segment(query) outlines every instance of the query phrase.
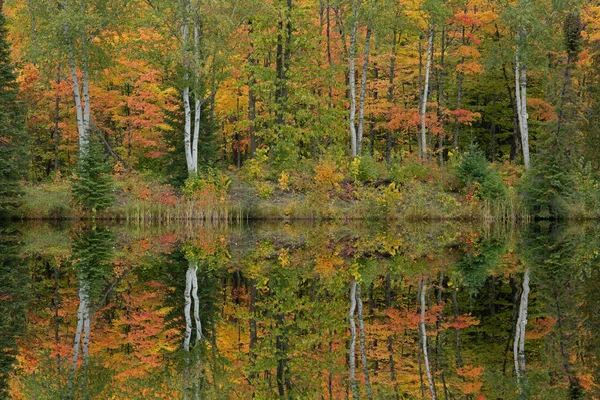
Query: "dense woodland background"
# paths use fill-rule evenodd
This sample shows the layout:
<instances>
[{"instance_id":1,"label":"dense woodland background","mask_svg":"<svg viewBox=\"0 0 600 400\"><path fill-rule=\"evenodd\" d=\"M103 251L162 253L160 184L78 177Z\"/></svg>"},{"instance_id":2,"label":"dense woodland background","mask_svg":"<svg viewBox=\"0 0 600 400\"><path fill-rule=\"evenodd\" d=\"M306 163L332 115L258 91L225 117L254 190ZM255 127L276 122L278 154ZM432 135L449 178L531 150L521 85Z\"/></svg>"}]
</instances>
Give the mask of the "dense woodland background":
<instances>
[{"instance_id":1,"label":"dense woodland background","mask_svg":"<svg viewBox=\"0 0 600 400\"><path fill-rule=\"evenodd\" d=\"M18 175L31 184L55 182L70 176L96 141L107 166L105 173L151 184L170 184L177 191L188 177L208 179L214 185L237 176L254 186L262 197L269 198L278 189L303 191L299 182L320 175L343 174L336 186L361 168L374 170L362 181L404 184L392 170L412 162L436 171L452 171L466 153L484 155L508 187L517 186L530 163L534 168L524 186L536 189L539 210L557 202L547 196L591 190L595 200L596 172L600 163L597 147L600 67L598 63L600 10L596 2L569 0L516 1L474 0L347 0L294 1L172 0L46 1L12 0L3 5L7 30L1 39L10 41L11 59L5 53L3 63L12 63L17 73L22 126L14 128L24 133ZM476 175L445 186L449 190L463 189L478 179ZM550 206L542 215L559 215L561 206ZM426 171L422 180L439 181L439 176ZM152 187L148 190L169 195L168 189Z\"/></svg>"}]
</instances>

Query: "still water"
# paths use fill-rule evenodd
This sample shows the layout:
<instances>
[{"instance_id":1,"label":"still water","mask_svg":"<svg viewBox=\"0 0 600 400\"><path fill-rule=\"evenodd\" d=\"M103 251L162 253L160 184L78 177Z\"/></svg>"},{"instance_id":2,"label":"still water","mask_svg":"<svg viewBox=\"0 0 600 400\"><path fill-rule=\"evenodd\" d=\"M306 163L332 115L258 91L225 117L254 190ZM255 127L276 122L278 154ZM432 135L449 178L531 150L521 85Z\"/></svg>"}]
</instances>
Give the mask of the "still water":
<instances>
[{"instance_id":1,"label":"still water","mask_svg":"<svg viewBox=\"0 0 600 400\"><path fill-rule=\"evenodd\" d=\"M562 225L541 223L518 227L448 223L376 225L362 222L355 224L249 224L241 226L157 226L151 227L30 224L0 227L0 398L31 399L423 399L600 399L600 229L593 224Z\"/></svg>"}]
</instances>

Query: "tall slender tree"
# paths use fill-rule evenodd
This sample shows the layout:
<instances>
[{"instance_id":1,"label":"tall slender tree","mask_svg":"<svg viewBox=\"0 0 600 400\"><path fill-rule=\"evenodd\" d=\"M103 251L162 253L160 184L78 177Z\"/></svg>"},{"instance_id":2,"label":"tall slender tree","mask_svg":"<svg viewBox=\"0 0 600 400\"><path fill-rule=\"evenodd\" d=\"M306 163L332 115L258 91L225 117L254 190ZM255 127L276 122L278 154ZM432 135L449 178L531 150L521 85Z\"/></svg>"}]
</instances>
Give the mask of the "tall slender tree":
<instances>
[{"instance_id":1,"label":"tall slender tree","mask_svg":"<svg viewBox=\"0 0 600 400\"><path fill-rule=\"evenodd\" d=\"M2 11L4 3L0 0L0 217L7 215L19 205L20 187L19 180L22 170L22 164L24 144L23 107L18 98L18 86L13 68L10 59L10 48L7 38L8 32L6 26L6 21Z\"/></svg>"}]
</instances>

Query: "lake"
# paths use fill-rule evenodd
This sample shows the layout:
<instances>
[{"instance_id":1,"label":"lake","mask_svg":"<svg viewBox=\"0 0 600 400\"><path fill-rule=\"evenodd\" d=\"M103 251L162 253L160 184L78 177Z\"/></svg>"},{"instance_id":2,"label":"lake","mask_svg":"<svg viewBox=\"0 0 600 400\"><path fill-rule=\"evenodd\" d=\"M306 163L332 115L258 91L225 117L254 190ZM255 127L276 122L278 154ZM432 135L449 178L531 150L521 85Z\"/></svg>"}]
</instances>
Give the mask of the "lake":
<instances>
[{"instance_id":1,"label":"lake","mask_svg":"<svg viewBox=\"0 0 600 400\"><path fill-rule=\"evenodd\" d=\"M281 399L599 399L600 393L600 229L597 224L540 222L524 226L473 225L458 222L381 224L359 221L346 223L248 223L241 225L193 225L144 226L38 223L5 225L1 228L0 311L0 397L23 399Z\"/></svg>"}]
</instances>

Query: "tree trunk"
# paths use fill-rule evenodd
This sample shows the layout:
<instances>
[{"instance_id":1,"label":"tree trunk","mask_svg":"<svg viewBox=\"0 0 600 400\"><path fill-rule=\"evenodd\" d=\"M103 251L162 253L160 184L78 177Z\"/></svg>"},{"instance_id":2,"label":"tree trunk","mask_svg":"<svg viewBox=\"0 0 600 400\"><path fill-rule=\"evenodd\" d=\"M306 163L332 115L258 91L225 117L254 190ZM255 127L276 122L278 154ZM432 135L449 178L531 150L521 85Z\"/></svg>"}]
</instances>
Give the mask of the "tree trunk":
<instances>
[{"instance_id":1,"label":"tree trunk","mask_svg":"<svg viewBox=\"0 0 600 400\"><path fill-rule=\"evenodd\" d=\"M355 58L357 47L358 18L361 1L359 0L352 0L352 14L353 16L349 50L349 78L348 78L350 94L350 104L349 119L351 142L351 149L352 157L356 157L358 154L358 141L355 121L356 119L356 97Z\"/></svg>"},{"instance_id":2,"label":"tree trunk","mask_svg":"<svg viewBox=\"0 0 600 400\"><path fill-rule=\"evenodd\" d=\"M367 82L370 50L370 42L372 34L371 24L369 23L367 27L364 50L364 59L361 78L361 85L359 99L358 125L357 140L357 154L362 155L362 147L364 128L364 114Z\"/></svg>"},{"instance_id":3,"label":"tree trunk","mask_svg":"<svg viewBox=\"0 0 600 400\"><path fill-rule=\"evenodd\" d=\"M523 394L523 389L521 379L526 373L526 369L525 350L524 351L528 308L528 304L530 289L529 285L530 277L530 273L529 269L526 269L524 274L519 309L515 331L513 350L515 369L515 373L517 381L517 385L520 393Z\"/></svg>"},{"instance_id":4,"label":"tree trunk","mask_svg":"<svg viewBox=\"0 0 600 400\"><path fill-rule=\"evenodd\" d=\"M520 54L519 45L517 44L515 55L515 96L520 130L523 155L523 161L526 169L528 169L530 165L529 142L528 120L527 105L527 88L526 63L520 61ZM521 35L518 35L517 40L519 40Z\"/></svg>"},{"instance_id":5,"label":"tree trunk","mask_svg":"<svg viewBox=\"0 0 600 400\"><path fill-rule=\"evenodd\" d=\"M421 342L425 367L426 374L428 382L431 398L435 400L436 396L434 384L429 362L427 340L426 328L425 323L425 306L426 286L426 282L424 278L420 283L420 321L419 325L421 337Z\"/></svg>"},{"instance_id":6,"label":"tree trunk","mask_svg":"<svg viewBox=\"0 0 600 400\"><path fill-rule=\"evenodd\" d=\"M366 351L366 339L364 326L363 311L363 303L361 297L361 291L360 286L357 285L356 290L356 297L358 320L359 324L360 336L360 347L363 370L365 380L365 384L369 400L373 398L372 388L371 387L369 375L368 362Z\"/></svg>"},{"instance_id":7,"label":"tree trunk","mask_svg":"<svg viewBox=\"0 0 600 400\"><path fill-rule=\"evenodd\" d=\"M349 352L349 363L350 385L353 399L358 399L356 376L356 359L355 355L356 341L357 332L356 334L356 326L354 316L357 304L356 299L357 284L356 281L352 281L350 289L350 308L348 316L349 320L351 336Z\"/></svg>"},{"instance_id":8,"label":"tree trunk","mask_svg":"<svg viewBox=\"0 0 600 400\"><path fill-rule=\"evenodd\" d=\"M427 139L426 116L430 73L432 60L434 33L433 24L429 27L428 39L427 56L426 61L423 94L421 101L421 107L420 111L421 117L421 151L420 158L423 160L427 159Z\"/></svg>"}]
</instances>

